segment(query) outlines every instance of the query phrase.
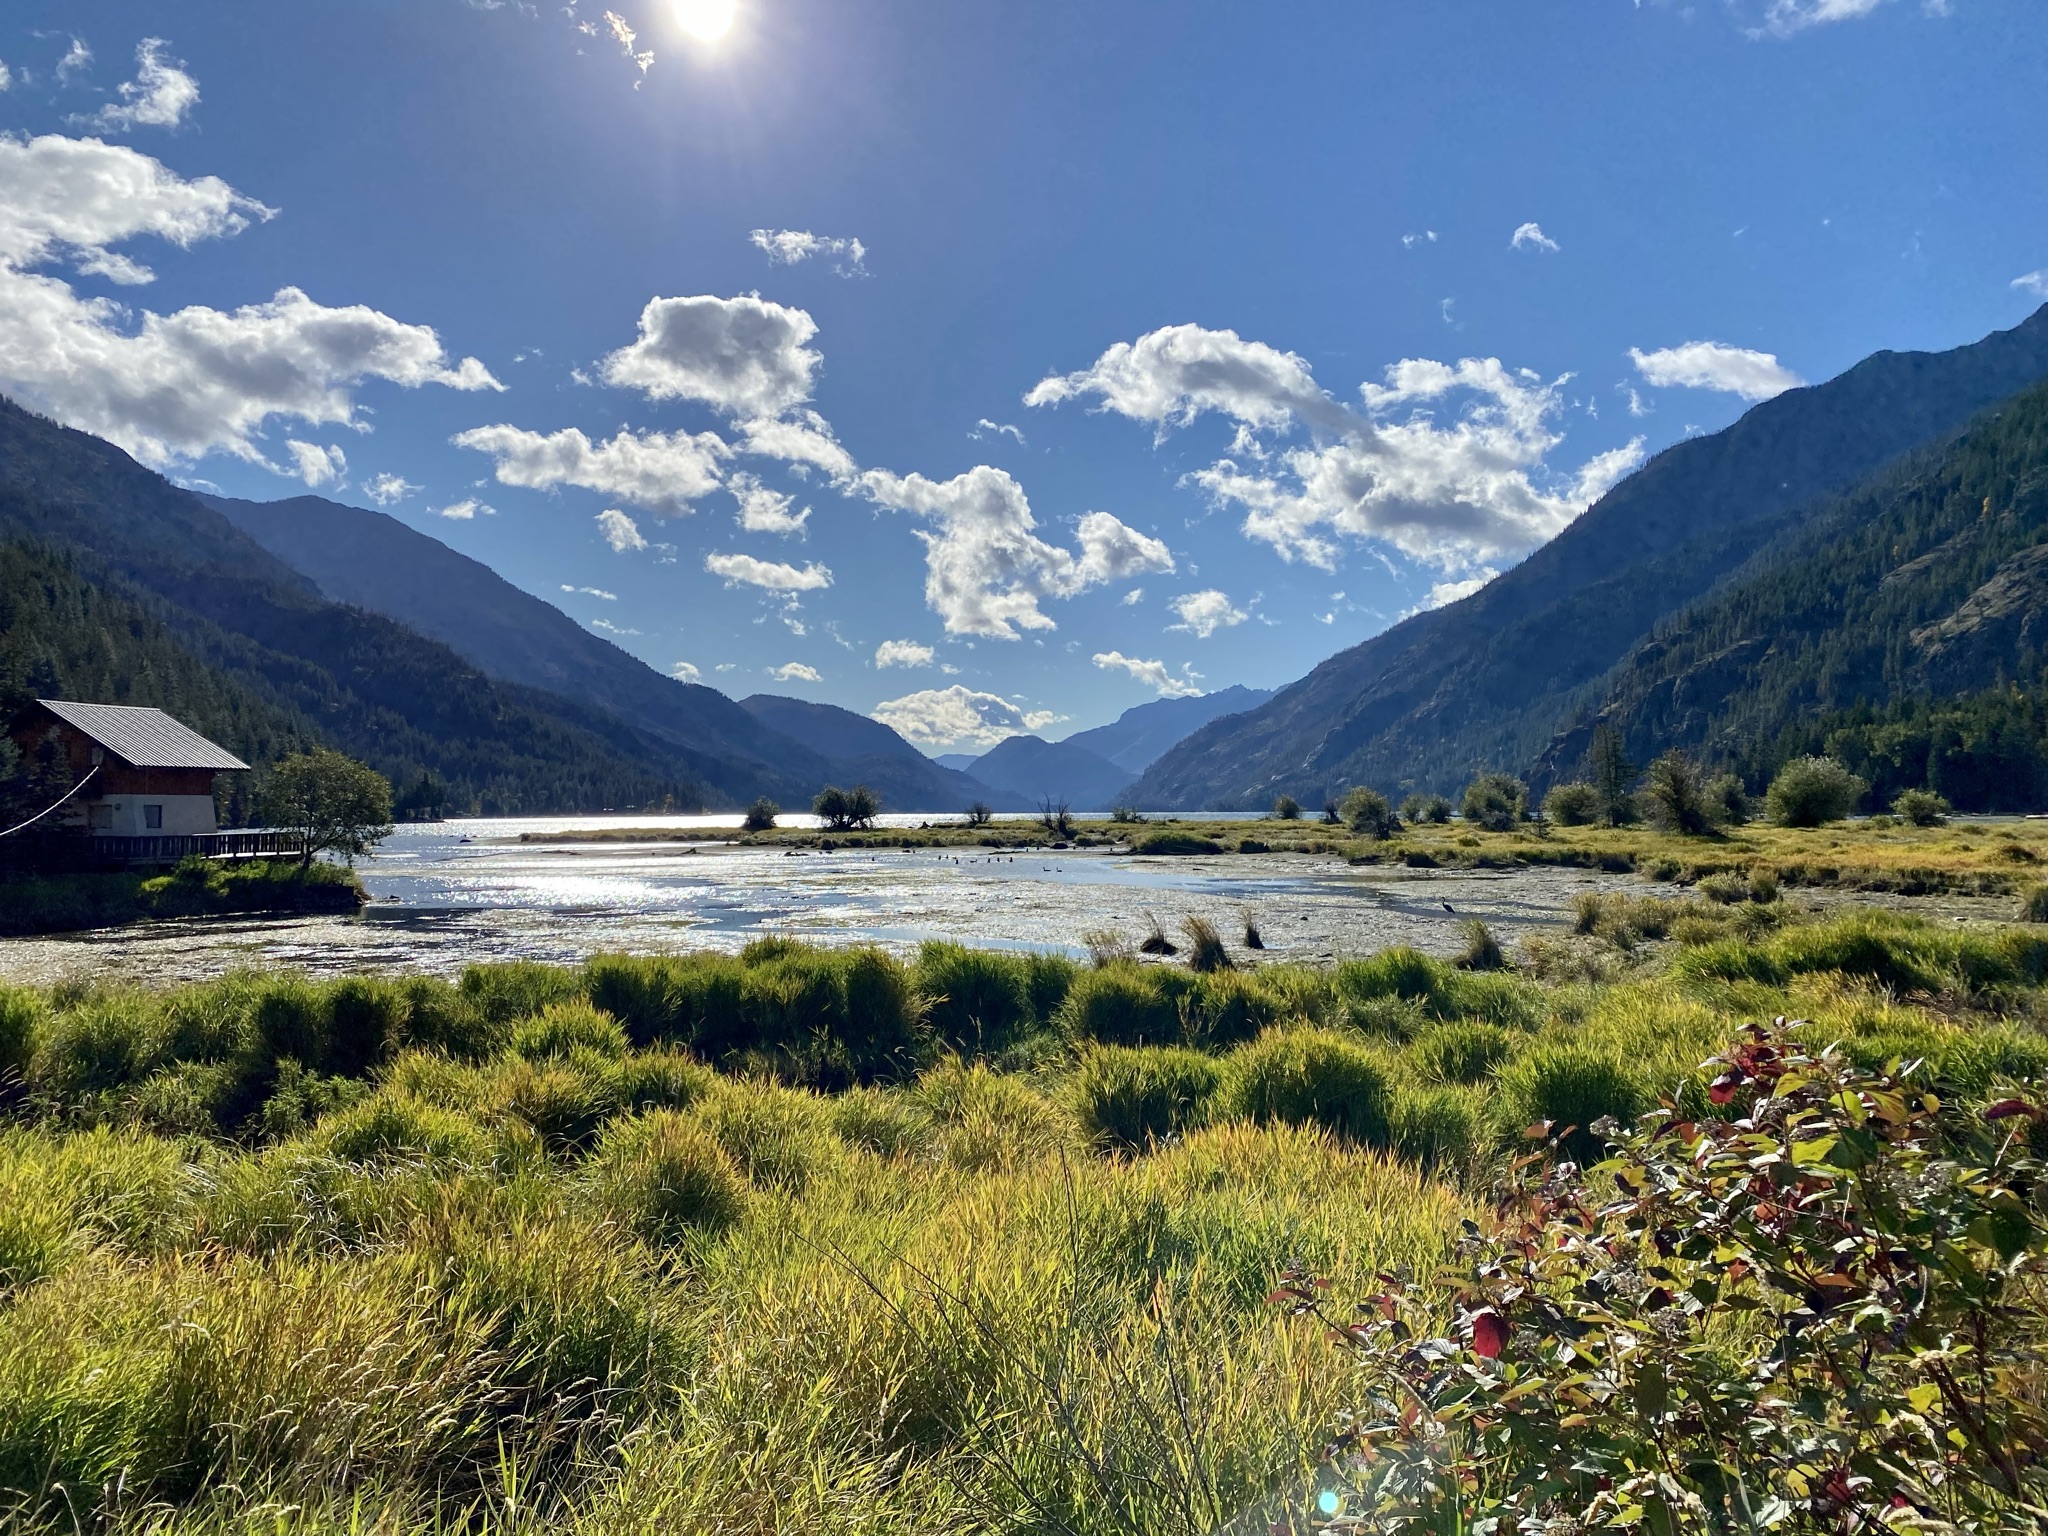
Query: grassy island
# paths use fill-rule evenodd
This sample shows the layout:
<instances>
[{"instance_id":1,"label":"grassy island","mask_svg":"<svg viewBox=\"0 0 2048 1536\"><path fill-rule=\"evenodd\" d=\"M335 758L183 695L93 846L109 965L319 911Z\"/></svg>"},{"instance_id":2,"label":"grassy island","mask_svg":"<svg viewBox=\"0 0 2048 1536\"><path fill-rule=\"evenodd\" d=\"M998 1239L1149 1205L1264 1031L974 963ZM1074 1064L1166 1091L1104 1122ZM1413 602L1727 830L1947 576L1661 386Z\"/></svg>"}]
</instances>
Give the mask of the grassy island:
<instances>
[{"instance_id":1,"label":"grassy island","mask_svg":"<svg viewBox=\"0 0 2048 1536\"><path fill-rule=\"evenodd\" d=\"M1344 1316L1404 1275L1413 1286L1372 1314L1452 1332L1448 1349L1484 1373L1496 1338L1472 1301L1429 1280L1463 1255L1520 1155L1580 1161L1664 1098L1703 1123L1745 1112L1712 1056L1782 1014L1784 1050L1836 1048L1841 1071L1898 1071L1951 1116L2003 1108L2048 1073L2048 927L1954 929L1867 910L1812 921L1771 900L1586 898L1575 932L1502 968L1477 944L1468 968L1399 948L1328 967L1190 968L1107 953L1095 964L930 944L911 960L767 939L743 952L474 966L455 980L254 973L158 993L78 987L0 992L0 1521L47 1531L950 1531L1197 1532L1308 1486L1337 1426L1376 1389L1360 1369L1405 1370L1363 1334L1340 1350L1304 1308Z\"/></svg>"}]
</instances>

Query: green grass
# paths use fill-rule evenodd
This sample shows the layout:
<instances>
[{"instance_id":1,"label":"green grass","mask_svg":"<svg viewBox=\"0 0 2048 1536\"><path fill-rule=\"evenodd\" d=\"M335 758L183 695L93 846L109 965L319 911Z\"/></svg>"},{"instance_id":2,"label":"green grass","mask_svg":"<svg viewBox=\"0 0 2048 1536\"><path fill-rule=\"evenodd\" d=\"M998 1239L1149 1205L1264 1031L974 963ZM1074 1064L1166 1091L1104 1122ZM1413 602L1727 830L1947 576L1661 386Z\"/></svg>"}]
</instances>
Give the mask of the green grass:
<instances>
[{"instance_id":1,"label":"green grass","mask_svg":"<svg viewBox=\"0 0 2048 1536\"><path fill-rule=\"evenodd\" d=\"M1914 1059L1955 1113L2048 1070L2048 944L2031 928L1960 931L1868 911L1744 930L1738 904L1697 901L1651 912L1592 910L1587 945L1672 936L1610 983L1466 971L1406 949L1319 969L1278 964L1211 974L1120 960L1098 967L932 945L906 965L879 951L765 943L740 956L601 957L581 967L477 966L456 981L245 972L174 990L0 989L0 1524L50 1532L780 1530L1175 1532L1214 1530L1314 1462L1352 1388L1340 1356L1265 1300L1289 1262L1331 1278L1348 1307L1385 1270L1433 1273L1535 1120L1595 1154L1592 1123L1671 1095L1706 1112L1698 1065L1745 1020L1785 1014L1863 1059Z\"/></svg>"},{"instance_id":2,"label":"green grass","mask_svg":"<svg viewBox=\"0 0 2048 1536\"><path fill-rule=\"evenodd\" d=\"M60 932L115 926L146 919L246 914L354 911L364 903L364 892L353 872L340 866L319 862L304 870L295 861L266 859L227 863L189 857L170 874L152 876L115 872L0 879L0 935Z\"/></svg>"}]
</instances>

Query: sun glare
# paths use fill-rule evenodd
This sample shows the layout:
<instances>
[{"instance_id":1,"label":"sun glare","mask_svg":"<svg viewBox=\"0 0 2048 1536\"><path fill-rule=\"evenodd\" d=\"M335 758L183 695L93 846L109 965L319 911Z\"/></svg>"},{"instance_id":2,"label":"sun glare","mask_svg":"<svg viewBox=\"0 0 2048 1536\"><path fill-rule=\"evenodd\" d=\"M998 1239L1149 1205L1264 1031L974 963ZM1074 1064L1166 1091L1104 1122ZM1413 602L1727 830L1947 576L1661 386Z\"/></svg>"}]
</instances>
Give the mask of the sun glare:
<instances>
[{"instance_id":1,"label":"sun glare","mask_svg":"<svg viewBox=\"0 0 2048 1536\"><path fill-rule=\"evenodd\" d=\"M711 43L724 39L736 20L737 0L674 0L674 11L679 24L688 33L702 42Z\"/></svg>"}]
</instances>

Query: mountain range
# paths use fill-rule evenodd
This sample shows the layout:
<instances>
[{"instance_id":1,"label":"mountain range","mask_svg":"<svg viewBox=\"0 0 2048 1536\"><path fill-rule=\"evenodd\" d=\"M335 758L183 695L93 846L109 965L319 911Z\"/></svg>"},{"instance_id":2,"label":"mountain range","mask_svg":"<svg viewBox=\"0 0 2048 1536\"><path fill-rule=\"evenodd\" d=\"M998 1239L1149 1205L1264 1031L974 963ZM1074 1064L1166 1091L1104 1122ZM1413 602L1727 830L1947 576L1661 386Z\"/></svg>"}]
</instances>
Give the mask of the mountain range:
<instances>
[{"instance_id":1,"label":"mountain range","mask_svg":"<svg viewBox=\"0 0 2048 1536\"><path fill-rule=\"evenodd\" d=\"M1846 528L1843 494L1900 457L1944 440L1980 414L2048 376L2048 305L2019 326L1947 352L1879 352L1827 383L1786 392L1753 408L1724 432L1677 443L1614 488L1555 539L1469 597L1410 619L1324 662L1256 709L1209 723L1149 766L1132 793L1147 807L1261 808L1283 792L1312 805L1359 782L1391 791L1454 790L1480 769L1564 768L1572 749L1551 746L1601 709L1610 674L1685 610L1808 532L1822 541ZM1947 687L1990 681L1990 674L1965 668L1947 676ZM1894 679L1897 687L1934 686L1930 673Z\"/></svg>"},{"instance_id":2,"label":"mountain range","mask_svg":"<svg viewBox=\"0 0 2048 1536\"><path fill-rule=\"evenodd\" d=\"M1934 783L1970 807L2036 808L2048 794L2048 305L2020 325L1947 352L1879 352L1834 379L1762 402L1725 431L1676 444L1618 485L1551 542L1468 598L1416 616L1325 661L1274 695L1244 688L1151 703L1057 743L1017 736L976 757L928 758L884 724L835 706L767 694L741 699L660 673L484 566L387 515L310 496L259 504L182 490L110 445L0 400L0 707L53 693L167 707L253 762L323 741L372 763L420 805L491 814L738 805L764 794L794 808L827 784L869 783L890 809L948 811L980 801L998 808L1262 808L1282 792L1313 806L1353 785L1450 792L1487 767L1528 775L1537 789L1580 772L1593 729L1612 724L1638 762L1676 745L1761 783L1790 752L1833 750L1884 787Z\"/></svg>"}]
</instances>

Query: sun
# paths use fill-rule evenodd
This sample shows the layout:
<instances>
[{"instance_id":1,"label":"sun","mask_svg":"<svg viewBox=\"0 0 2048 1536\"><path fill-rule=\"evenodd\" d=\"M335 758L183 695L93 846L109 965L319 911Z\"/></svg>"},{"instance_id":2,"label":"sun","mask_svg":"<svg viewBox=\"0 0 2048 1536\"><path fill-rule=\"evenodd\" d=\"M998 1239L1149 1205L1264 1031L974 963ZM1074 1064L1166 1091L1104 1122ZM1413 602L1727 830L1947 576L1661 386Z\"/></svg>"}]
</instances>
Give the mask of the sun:
<instances>
[{"instance_id":1,"label":"sun","mask_svg":"<svg viewBox=\"0 0 2048 1536\"><path fill-rule=\"evenodd\" d=\"M714 43L723 39L731 29L736 18L737 0L674 0L674 10L677 21L687 33L702 42Z\"/></svg>"}]
</instances>

